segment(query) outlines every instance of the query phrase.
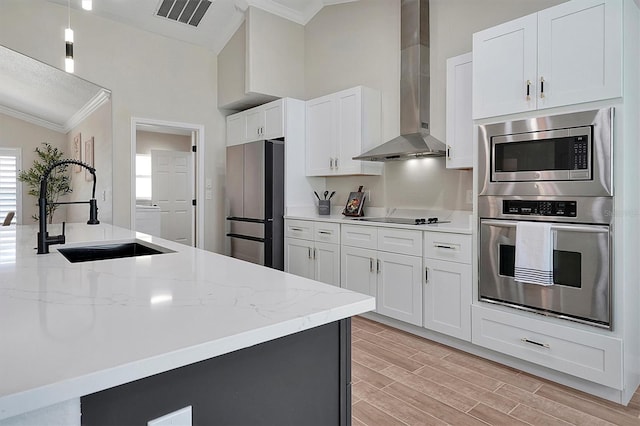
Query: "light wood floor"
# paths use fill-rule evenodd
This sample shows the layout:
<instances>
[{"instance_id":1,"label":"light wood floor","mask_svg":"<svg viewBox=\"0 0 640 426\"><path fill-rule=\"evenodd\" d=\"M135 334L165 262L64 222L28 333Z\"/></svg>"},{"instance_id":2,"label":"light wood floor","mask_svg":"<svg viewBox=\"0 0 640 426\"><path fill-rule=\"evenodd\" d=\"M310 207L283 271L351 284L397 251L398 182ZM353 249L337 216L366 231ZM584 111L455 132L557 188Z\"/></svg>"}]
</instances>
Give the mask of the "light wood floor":
<instances>
[{"instance_id":1,"label":"light wood floor","mask_svg":"<svg viewBox=\"0 0 640 426\"><path fill-rule=\"evenodd\" d=\"M640 425L640 392L636 392L629 406L625 407L460 351L360 317L354 317L352 321L352 368L353 426L431 425L561 425Z\"/></svg>"}]
</instances>

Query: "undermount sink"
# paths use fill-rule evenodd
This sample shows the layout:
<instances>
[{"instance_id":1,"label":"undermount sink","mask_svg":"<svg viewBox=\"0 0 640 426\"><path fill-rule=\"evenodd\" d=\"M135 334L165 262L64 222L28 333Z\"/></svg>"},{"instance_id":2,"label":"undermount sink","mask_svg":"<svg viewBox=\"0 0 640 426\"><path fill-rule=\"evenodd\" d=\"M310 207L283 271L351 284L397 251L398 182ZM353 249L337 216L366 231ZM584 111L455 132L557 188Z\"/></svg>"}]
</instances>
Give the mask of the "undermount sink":
<instances>
[{"instance_id":1,"label":"undermount sink","mask_svg":"<svg viewBox=\"0 0 640 426\"><path fill-rule=\"evenodd\" d=\"M122 242L100 243L75 247L59 248L58 250L66 259L73 263L131 257L152 255L175 252L160 246L142 244L142 242L134 241L132 242Z\"/></svg>"}]
</instances>

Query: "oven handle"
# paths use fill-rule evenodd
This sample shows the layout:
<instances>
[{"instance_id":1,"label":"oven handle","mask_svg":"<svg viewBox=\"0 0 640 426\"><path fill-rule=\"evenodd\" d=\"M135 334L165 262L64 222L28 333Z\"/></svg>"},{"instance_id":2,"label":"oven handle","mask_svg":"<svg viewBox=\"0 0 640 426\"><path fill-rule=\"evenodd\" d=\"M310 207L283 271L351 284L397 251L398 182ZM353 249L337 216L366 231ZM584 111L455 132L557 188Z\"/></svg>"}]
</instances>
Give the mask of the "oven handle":
<instances>
[{"instance_id":1,"label":"oven handle","mask_svg":"<svg viewBox=\"0 0 640 426\"><path fill-rule=\"evenodd\" d=\"M604 225L553 225L551 228L552 231L584 232L591 233L609 233L609 227ZM488 220L481 220L481 225L485 225L501 227L515 228L517 223L518 222L512 221Z\"/></svg>"}]
</instances>

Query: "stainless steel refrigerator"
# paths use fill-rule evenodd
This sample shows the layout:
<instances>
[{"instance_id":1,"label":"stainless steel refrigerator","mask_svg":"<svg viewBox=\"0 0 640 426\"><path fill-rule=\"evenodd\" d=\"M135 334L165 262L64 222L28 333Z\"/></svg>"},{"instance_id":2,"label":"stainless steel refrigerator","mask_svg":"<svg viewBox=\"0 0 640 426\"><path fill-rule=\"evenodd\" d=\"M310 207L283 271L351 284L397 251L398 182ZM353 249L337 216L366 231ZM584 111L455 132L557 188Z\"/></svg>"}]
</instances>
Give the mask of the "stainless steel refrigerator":
<instances>
[{"instance_id":1,"label":"stainless steel refrigerator","mask_svg":"<svg viewBox=\"0 0 640 426\"><path fill-rule=\"evenodd\" d=\"M227 147L226 160L226 188L229 212L227 220L231 256L237 258L281 270L284 268L284 142L276 140L266 140Z\"/></svg>"}]
</instances>

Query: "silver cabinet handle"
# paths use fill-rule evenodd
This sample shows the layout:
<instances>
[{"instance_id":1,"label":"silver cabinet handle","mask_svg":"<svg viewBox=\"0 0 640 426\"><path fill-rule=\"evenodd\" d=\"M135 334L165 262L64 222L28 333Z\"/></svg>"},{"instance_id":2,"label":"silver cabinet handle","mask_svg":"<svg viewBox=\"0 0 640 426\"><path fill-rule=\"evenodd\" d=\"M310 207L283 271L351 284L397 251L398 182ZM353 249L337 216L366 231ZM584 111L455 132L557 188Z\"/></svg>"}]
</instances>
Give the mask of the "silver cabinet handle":
<instances>
[{"instance_id":1,"label":"silver cabinet handle","mask_svg":"<svg viewBox=\"0 0 640 426\"><path fill-rule=\"evenodd\" d=\"M429 281L428 278L429 268L427 267L425 267L425 283L426 285Z\"/></svg>"},{"instance_id":2,"label":"silver cabinet handle","mask_svg":"<svg viewBox=\"0 0 640 426\"><path fill-rule=\"evenodd\" d=\"M316 248L313 248L313 259L316 259Z\"/></svg>"},{"instance_id":3,"label":"silver cabinet handle","mask_svg":"<svg viewBox=\"0 0 640 426\"><path fill-rule=\"evenodd\" d=\"M334 160L336 170L338 167L339 169L338 162L338 158L335 158Z\"/></svg>"},{"instance_id":4,"label":"silver cabinet handle","mask_svg":"<svg viewBox=\"0 0 640 426\"><path fill-rule=\"evenodd\" d=\"M293 231L296 231L301 232L304 230L300 228L289 228Z\"/></svg>"},{"instance_id":5,"label":"silver cabinet handle","mask_svg":"<svg viewBox=\"0 0 640 426\"><path fill-rule=\"evenodd\" d=\"M531 80L527 80L526 83L526 99L528 102L531 98L530 96Z\"/></svg>"},{"instance_id":6,"label":"silver cabinet handle","mask_svg":"<svg viewBox=\"0 0 640 426\"><path fill-rule=\"evenodd\" d=\"M544 98L545 97L544 90L544 85L545 81L544 77L540 77L540 98Z\"/></svg>"},{"instance_id":7,"label":"silver cabinet handle","mask_svg":"<svg viewBox=\"0 0 640 426\"><path fill-rule=\"evenodd\" d=\"M332 169L334 168L333 163L333 158L330 158L330 168Z\"/></svg>"},{"instance_id":8,"label":"silver cabinet handle","mask_svg":"<svg viewBox=\"0 0 640 426\"><path fill-rule=\"evenodd\" d=\"M311 247L308 247L308 257L309 259L313 258L311 256Z\"/></svg>"},{"instance_id":9,"label":"silver cabinet handle","mask_svg":"<svg viewBox=\"0 0 640 426\"><path fill-rule=\"evenodd\" d=\"M327 231L318 231L319 234L331 235L332 233L333 232Z\"/></svg>"},{"instance_id":10,"label":"silver cabinet handle","mask_svg":"<svg viewBox=\"0 0 640 426\"><path fill-rule=\"evenodd\" d=\"M446 152L447 158L451 158L450 154L451 146L449 145L447 145L447 154Z\"/></svg>"},{"instance_id":11,"label":"silver cabinet handle","mask_svg":"<svg viewBox=\"0 0 640 426\"><path fill-rule=\"evenodd\" d=\"M378 258L376 261L377 273L380 273L381 271L380 265L380 261Z\"/></svg>"},{"instance_id":12,"label":"silver cabinet handle","mask_svg":"<svg viewBox=\"0 0 640 426\"><path fill-rule=\"evenodd\" d=\"M520 340L524 343L526 343L549 349L550 349L550 345L546 343L542 343L531 340L525 337L524 337Z\"/></svg>"},{"instance_id":13,"label":"silver cabinet handle","mask_svg":"<svg viewBox=\"0 0 640 426\"><path fill-rule=\"evenodd\" d=\"M370 272L373 272L373 260L374 259L370 258Z\"/></svg>"}]
</instances>

